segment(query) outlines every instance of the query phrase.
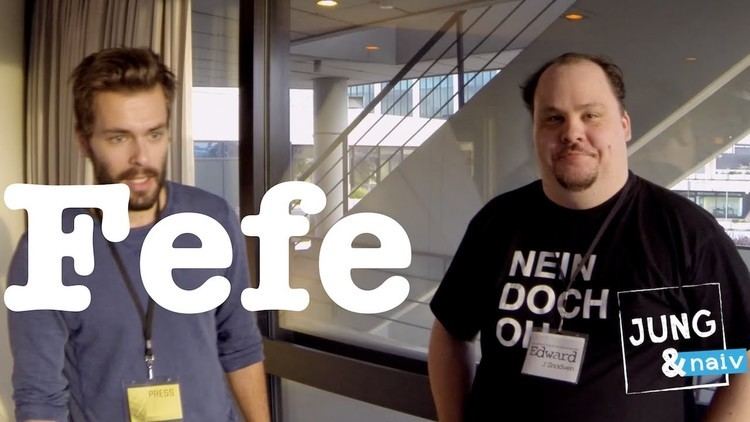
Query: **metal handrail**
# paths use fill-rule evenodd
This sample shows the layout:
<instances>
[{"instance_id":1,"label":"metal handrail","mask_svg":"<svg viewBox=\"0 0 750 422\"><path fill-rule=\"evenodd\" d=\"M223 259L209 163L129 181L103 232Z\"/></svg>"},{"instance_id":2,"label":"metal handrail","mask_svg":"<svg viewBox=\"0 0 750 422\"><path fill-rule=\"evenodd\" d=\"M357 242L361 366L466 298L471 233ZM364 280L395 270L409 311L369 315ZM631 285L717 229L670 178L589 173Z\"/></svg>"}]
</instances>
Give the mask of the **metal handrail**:
<instances>
[{"instance_id":1,"label":"metal handrail","mask_svg":"<svg viewBox=\"0 0 750 422\"><path fill-rule=\"evenodd\" d=\"M403 121L425 101L447 78L450 74L445 74L440 80L426 95L403 116L399 120L375 145L371 146L370 150L358 161L352 165L352 170L360 164L387 138L388 138ZM396 152L401 151L416 134L420 132L422 128L434 118L436 114L433 114L422 127L403 144L398 148ZM343 182L339 181L328 191L326 191L326 196L334 190ZM369 174L365 179L366 181L375 174L383 166L380 166L376 171ZM358 185L347 193L348 194L354 193L364 182ZM356 146L359 141L363 138L361 137L351 146ZM333 164L335 166L344 157L342 157ZM446 102L438 111L442 110L448 102ZM380 120L379 118L371 128ZM324 174L327 175L328 171ZM452 96L449 101L453 98ZM383 114L381 118L385 115Z\"/></svg>"},{"instance_id":2,"label":"metal handrail","mask_svg":"<svg viewBox=\"0 0 750 422\"><path fill-rule=\"evenodd\" d=\"M430 123L461 91L459 90L448 98L437 111L433 113L421 127L414 132L410 137L373 171L366 176L358 185L343 194L348 197L378 172L406 147L406 145ZM405 119L410 114L437 89L459 65L455 65L449 72L440 79L427 94L423 96L417 104L410 109L406 116L402 117L393 128L374 145L368 151L358 162L354 163L344 177L348 177L351 172L367 158ZM463 85L468 85L483 71L503 52L530 26L542 15L547 11L554 1L547 4L542 10L507 42ZM483 37L469 52L467 56L471 55L487 41L521 6L524 2L520 2ZM313 230L317 228L335 212L345 204L341 200L323 216L313 228ZM326 193L326 197L342 184L343 180L336 182ZM490 8L487 8L463 33L467 33ZM456 40L431 64L430 68L451 48L456 44ZM348 157L348 149L345 157L341 157L334 163L332 169L341 160ZM368 130L372 129L380 120L379 118ZM363 134L353 145L357 144L364 136ZM410 88L416 84L416 79ZM324 174L329 174L330 170Z\"/></svg>"},{"instance_id":3,"label":"metal handrail","mask_svg":"<svg viewBox=\"0 0 750 422\"><path fill-rule=\"evenodd\" d=\"M418 103L411 108L390 130L357 161L353 163L350 169L346 169L342 179L337 182L326 192L326 197L341 185L345 186L343 194L344 198L329 210L312 229L315 230L333 214L343 206L343 213L347 212L345 199L362 186L392 161L395 156L402 152L409 143L416 136L467 86L501 54L548 10L555 0L552 0L531 20L496 52L481 68L452 95L404 142L384 160L357 185L353 188L349 189L345 179L381 145L409 115L413 113L459 66L464 57L459 57L459 64L455 66L436 83L432 87L427 94L422 96ZM455 46L461 36L469 31L491 8L491 6L483 11L461 34L457 34L456 38L409 86L373 124L353 143L344 149L345 153L334 162L321 178L326 177L345 158L348 162L350 149L357 145L384 117L405 95L409 95L411 90L448 51ZM388 93L381 91L380 95L373 99L368 105L336 140L298 180L306 180L321 164L348 136ZM466 56L470 56L488 40L525 2L519 2L514 8L489 31L469 52ZM434 44L447 30L449 22L458 22L464 12L456 12L419 52L422 57L428 44ZM390 91L399 81L395 76L386 87ZM402 76L408 72L398 72Z\"/></svg>"},{"instance_id":4,"label":"metal handrail","mask_svg":"<svg viewBox=\"0 0 750 422\"><path fill-rule=\"evenodd\" d=\"M381 91L362 111L337 137L313 163L297 180L307 180L328 156L346 140L351 132L375 107L403 78L424 56L454 23L464 12L455 12L425 44L404 66L388 83Z\"/></svg>"},{"instance_id":5,"label":"metal handrail","mask_svg":"<svg viewBox=\"0 0 750 422\"><path fill-rule=\"evenodd\" d=\"M354 192L375 174L382 169L384 165L388 163L398 152L402 151L409 142L451 101L456 94L453 94L425 123L382 163L372 172L365 177L354 189L344 193L347 196ZM364 155L361 160L354 164L350 172L365 160L395 129L407 116L403 116L396 125ZM337 210L344 205L343 200L335 205L336 206L323 216L315 226L313 226L312 231L316 229ZM407 115L414 111L425 99L431 95L449 75L444 75L442 79L407 113ZM325 192L326 197L344 182L340 180ZM476 75L467 82L468 85ZM338 164L338 161L332 165ZM348 177L349 173L344 176Z\"/></svg>"},{"instance_id":6,"label":"metal handrail","mask_svg":"<svg viewBox=\"0 0 750 422\"><path fill-rule=\"evenodd\" d=\"M423 125L372 172L362 179L365 179L347 193L349 195L355 191L380 170L397 154L404 149L407 144L433 119L461 92L457 91L434 113L430 117ZM510 45L550 7L555 2L553 1L548 4L512 38L481 67L464 85L465 86L469 84L483 71ZM486 41L500 26L507 18L511 16L516 9L514 9L479 42L468 54L469 56ZM445 75L441 79L416 106L409 111L409 114L440 85L459 66L456 65ZM356 163L352 165L351 171L364 161L371 152L388 136L395 129L395 125L391 130ZM400 124L406 116L399 121Z\"/></svg>"},{"instance_id":7,"label":"metal handrail","mask_svg":"<svg viewBox=\"0 0 750 422\"><path fill-rule=\"evenodd\" d=\"M405 91L395 99L391 105L384 111L380 115L372 125L355 141L348 147L350 148L357 145L387 114L391 110L396 106L401 99L408 94L413 87L417 84L420 79L424 77L445 54L457 44L458 38L443 50L421 74L417 76ZM464 33L470 31L473 27L493 6L488 6L464 31ZM324 179L344 157L340 157L331 166L320 178ZM412 112L417 108L415 106L394 125L394 129ZM375 98L369 103L374 106L368 110L367 115L381 99ZM510 16L521 3L519 3L509 14ZM392 131L392 130L382 138L385 139ZM356 167L361 161L357 163L352 167ZM458 12L462 16L464 12ZM456 23L461 21L457 18ZM337 183L334 188L341 184ZM421 99L417 106L423 101ZM301 178L298 180L303 180L307 178Z\"/></svg>"},{"instance_id":8,"label":"metal handrail","mask_svg":"<svg viewBox=\"0 0 750 422\"><path fill-rule=\"evenodd\" d=\"M458 43L458 38L450 43L414 81L404 93L394 100L390 107L384 112L380 116L349 148L357 145L384 117L405 95L407 95L417 82L428 73L437 62L451 49ZM428 97L434 92L447 77L449 75L444 75L440 82L433 87L417 104L410 109L406 116L403 116L380 141L367 152L364 157L351 167L355 168L371 154L374 149L382 143L405 119L411 113ZM513 15L518 8L524 3L520 2L502 19L498 22L485 38L480 41L469 54L473 53L493 33ZM363 116L361 120L374 109L375 105L380 102L385 96L384 94L373 99L358 117ZM298 178L298 180L305 180L323 160L330 153L327 149L318 161L313 163L308 171ZM336 160L320 177L321 180L328 176L329 173L335 169L337 164L346 158L348 160L349 149L347 148L346 153ZM336 204L323 218L319 219L319 223L314 226L313 230L317 228L324 221L344 204L344 199ZM489 6L467 27L463 31L464 34L469 32L484 16L493 6ZM326 196L330 195L340 185L344 184L344 178L348 177L352 170L350 168L339 182L334 184L329 190L325 192ZM462 16L464 12L458 12L451 17L456 19L456 23L459 22L458 17ZM345 189L344 196L348 197L356 188L352 190ZM445 25L435 35L447 32ZM360 124L356 119L347 129ZM396 152L402 151L406 143L405 142ZM375 173L372 173L364 179L367 180ZM432 120L435 114L428 119L428 122ZM392 154L387 162L396 154ZM381 164L376 171L382 169ZM473 78L465 84L472 82ZM455 65L451 72L456 69ZM332 151L335 148L328 148ZM356 187L359 188L362 183ZM413 139L412 135L409 140ZM423 48L427 47L427 43ZM394 85L399 82L398 80ZM418 132L423 128L420 128Z\"/></svg>"}]
</instances>

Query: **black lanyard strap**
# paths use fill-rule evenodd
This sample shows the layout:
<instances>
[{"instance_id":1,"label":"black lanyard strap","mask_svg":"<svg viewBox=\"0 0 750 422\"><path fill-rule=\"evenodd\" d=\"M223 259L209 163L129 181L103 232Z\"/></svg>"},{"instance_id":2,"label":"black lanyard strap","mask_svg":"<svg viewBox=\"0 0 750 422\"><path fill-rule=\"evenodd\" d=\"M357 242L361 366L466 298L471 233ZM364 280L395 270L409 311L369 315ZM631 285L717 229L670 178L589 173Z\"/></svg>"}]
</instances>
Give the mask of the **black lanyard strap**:
<instances>
[{"instance_id":1,"label":"black lanyard strap","mask_svg":"<svg viewBox=\"0 0 750 422\"><path fill-rule=\"evenodd\" d=\"M569 276L567 284L563 292L562 310L565 306L568 297L568 293L571 289L575 279L583 266L589 259L603 234L610 224L615 215L622 206L632 184L632 180L630 176L623 187L617 200L603 222L583 257L573 268ZM562 266L558 266L558 279L564 282L565 278L562 274ZM562 330L564 319L561 314L558 328L558 332Z\"/></svg>"},{"instance_id":2,"label":"black lanyard strap","mask_svg":"<svg viewBox=\"0 0 750 422\"><path fill-rule=\"evenodd\" d=\"M128 272L116 247L112 242L107 241L111 254L114 259L123 281L141 320L145 348L144 353L144 360L146 364L149 380L153 380L153 372L155 357L152 341L152 329L154 316L155 302L149 295L148 297L147 310L144 310L139 298L133 282ZM156 210L156 220L155 224L159 222L161 218L161 190L157 193Z\"/></svg>"},{"instance_id":3,"label":"black lanyard strap","mask_svg":"<svg viewBox=\"0 0 750 422\"><path fill-rule=\"evenodd\" d=\"M137 310L142 325L142 329L145 345L144 358L147 366L149 379L153 379L153 367L155 359L152 344L152 331L155 303L152 298L149 297L146 311L144 310L136 292L134 284L127 271L120 255L115 246L110 242L108 242L109 248L121 275L121 277Z\"/></svg>"}]
</instances>

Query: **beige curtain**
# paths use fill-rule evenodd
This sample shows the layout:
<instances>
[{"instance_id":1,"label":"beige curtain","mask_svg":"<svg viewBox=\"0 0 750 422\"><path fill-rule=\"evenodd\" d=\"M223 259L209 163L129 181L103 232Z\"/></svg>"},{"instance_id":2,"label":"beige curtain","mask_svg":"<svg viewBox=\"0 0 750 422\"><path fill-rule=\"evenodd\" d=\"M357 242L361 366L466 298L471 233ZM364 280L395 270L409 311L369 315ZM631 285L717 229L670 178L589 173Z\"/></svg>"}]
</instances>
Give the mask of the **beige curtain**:
<instances>
[{"instance_id":1,"label":"beige curtain","mask_svg":"<svg viewBox=\"0 0 750 422\"><path fill-rule=\"evenodd\" d=\"M150 47L159 54L175 74L179 83L172 115L171 128L172 142L168 167L168 176L171 180L194 185L194 168L192 150L190 94L192 85L191 26L190 0L36 0L33 18L27 88L27 182L41 184L79 184L93 182L92 172L76 143L70 77L72 70L87 55L104 48L125 46L138 47Z\"/></svg>"}]
</instances>

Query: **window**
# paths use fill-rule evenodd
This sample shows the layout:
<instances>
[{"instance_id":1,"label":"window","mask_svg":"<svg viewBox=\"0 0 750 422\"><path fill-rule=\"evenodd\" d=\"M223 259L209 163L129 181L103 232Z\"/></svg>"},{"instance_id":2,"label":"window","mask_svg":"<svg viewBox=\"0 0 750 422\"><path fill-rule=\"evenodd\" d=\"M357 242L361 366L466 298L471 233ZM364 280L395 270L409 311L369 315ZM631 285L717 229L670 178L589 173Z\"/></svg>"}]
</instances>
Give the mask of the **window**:
<instances>
[{"instance_id":1,"label":"window","mask_svg":"<svg viewBox=\"0 0 750 422\"><path fill-rule=\"evenodd\" d=\"M239 43L238 0L226 0L221 2L195 1L192 5L192 18L193 90L192 95L193 115L193 151L195 159L195 185L225 198L239 214L238 152L239 146L239 94L238 69Z\"/></svg>"},{"instance_id":2,"label":"window","mask_svg":"<svg viewBox=\"0 0 750 422\"><path fill-rule=\"evenodd\" d=\"M464 90L465 101L467 102L499 72L498 70L488 70L480 72L466 72L464 75L464 81L465 85Z\"/></svg>"},{"instance_id":3,"label":"window","mask_svg":"<svg viewBox=\"0 0 750 422\"><path fill-rule=\"evenodd\" d=\"M750 247L750 220L748 216L750 212L750 195L747 191L747 186L750 182L750 139L746 139L728 147L714 158L675 185L672 189L688 198L712 214L738 246Z\"/></svg>"},{"instance_id":4,"label":"window","mask_svg":"<svg viewBox=\"0 0 750 422\"><path fill-rule=\"evenodd\" d=\"M424 78L419 80L420 97L423 101L420 105L420 117L429 118L446 118L453 114L453 79L452 75L437 76Z\"/></svg>"},{"instance_id":5,"label":"window","mask_svg":"<svg viewBox=\"0 0 750 422\"><path fill-rule=\"evenodd\" d=\"M349 97L349 108L361 109L365 107L371 103L374 97L374 86L371 84L365 84L361 85L357 85L348 87Z\"/></svg>"},{"instance_id":6,"label":"window","mask_svg":"<svg viewBox=\"0 0 750 422\"><path fill-rule=\"evenodd\" d=\"M413 102L409 88L413 82L412 80L404 80L397 83L389 93L384 98L381 104L381 109L383 114L387 114L401 116L407 116L413 106ZM381 89L385 88L386 83L381 83Z\"/></svg>"}]
</instances>

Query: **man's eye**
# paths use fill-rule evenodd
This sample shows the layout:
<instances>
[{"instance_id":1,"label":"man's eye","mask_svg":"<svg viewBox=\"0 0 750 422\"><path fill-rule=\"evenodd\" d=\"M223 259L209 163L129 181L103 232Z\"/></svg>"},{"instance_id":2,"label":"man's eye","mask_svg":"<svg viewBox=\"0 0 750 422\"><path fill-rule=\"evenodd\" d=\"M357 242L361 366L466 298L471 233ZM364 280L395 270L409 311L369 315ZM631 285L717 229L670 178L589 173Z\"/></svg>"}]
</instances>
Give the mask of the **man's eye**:
<instances>
[{"instance_id":1,"label":"man's eye","mask_svg":"<svg viewBox=\"0 0 750 422\"><path fill-rule=\"evenodd\" d=\"M557 115L554 115L546 117L545 121L549 123L558 123L562 121L563 120L562 116Z\"/></svg>"},{"instance_id":2,"label":"man's eye","mask_svg":"<svg viewBox=\"0 0 750 422\"><path fill-rule=\"evenodd\" d=\"M155 131L150 133L150 139L156 141L160 140L163 136L163 132L161 131Z\"/></svg>"},{"instance_id":3,"label":"man's eye","mask_svg":"<svg viewBox=\"0 0 750 422\"><path fill-rule=\"evenodd\" d=\"M591 113L587 113L583 116L587 119L595 119L599 117L599 114L597 113L589 112Z\"/></svg>"},{"instance_id":4,"label":"man's eye","mask_svg":"<svg viewBox=\"0 0 750 422\"><path fill-rule=\"evenodd\" d=\"M124 142L126 139L127 138L123 135L114 135L109 138L109 140L111 143L115 143L115 144Z\"/></svg>"}]
</instances>

